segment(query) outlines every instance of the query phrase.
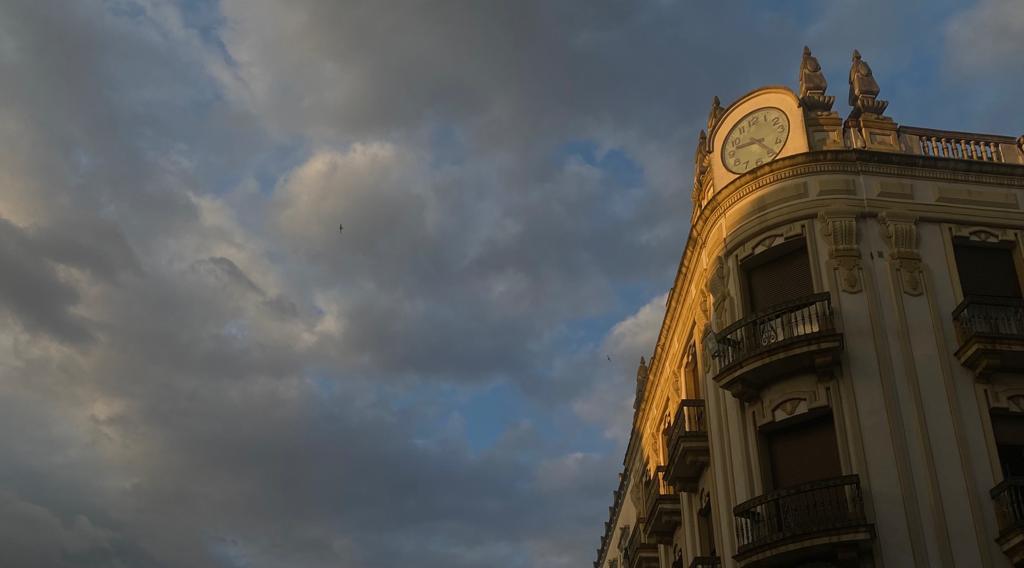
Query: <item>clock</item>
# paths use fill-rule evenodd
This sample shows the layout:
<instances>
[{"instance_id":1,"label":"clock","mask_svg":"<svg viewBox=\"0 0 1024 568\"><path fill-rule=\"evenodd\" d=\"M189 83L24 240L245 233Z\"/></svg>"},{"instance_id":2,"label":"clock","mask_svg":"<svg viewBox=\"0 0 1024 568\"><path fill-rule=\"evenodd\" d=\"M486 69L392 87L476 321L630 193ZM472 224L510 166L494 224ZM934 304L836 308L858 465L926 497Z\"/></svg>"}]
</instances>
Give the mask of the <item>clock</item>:
<instances>
[{"instance_id":1,"label":"clock","mask_svg":"<svg viewBox=\"0 0 1024 568\"><path fill-rule=\"evenodd\" d=\"M783 110L773 107L765 107L750 112L738 121L728 133L723 144L721 152L723 163L730 172L742 174L775 158L786 143L789 133L789 119Z\"/></svg>"}]
</instances>

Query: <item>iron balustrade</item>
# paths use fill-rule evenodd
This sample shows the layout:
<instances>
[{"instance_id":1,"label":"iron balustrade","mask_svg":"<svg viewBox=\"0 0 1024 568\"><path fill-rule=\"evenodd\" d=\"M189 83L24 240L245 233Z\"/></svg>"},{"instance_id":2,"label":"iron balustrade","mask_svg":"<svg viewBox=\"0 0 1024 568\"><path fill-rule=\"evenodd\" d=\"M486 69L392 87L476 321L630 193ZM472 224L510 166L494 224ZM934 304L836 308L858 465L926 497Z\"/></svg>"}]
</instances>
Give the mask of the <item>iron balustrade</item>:
<instances>
[{"instance_id":1,"label":"iron balustrade","mask_svg":"<svg viewBox=\"0 0 1024 568\"><path fill-rule=\"evenodd\" d=\"M624 567L629 568L640 566L644 556L653 554L655 559L657 559L657 550L656 545L647 543L643 537L639 525L634 525L628 539L623 553Z\"/></svg>"},{"instance_id":2,"label":"iron balustrade","mask_svg":"<svg viewBox=\"0 0 1024 568\"><path fill-rule=\"evenodd\" d=\"M847 476L811 482L771 492L743 503L734 508L739 553L793 538L809 537L824 532L867 525L858 475Z\"/></svg>"},{"instance_id":3,"label":"iron balustrade","mask_svg":"<svg viewBox=\"0 0 1024 568\"><path fill-rule=\"evenodd\" d=\"M834 333L835 329L830 293L824 292L802 298L776 306L767 311L749 316L730 325L715 336L716 350L713 356L717 363L716 373L760 353L785 344L818 335Z\"/></svg>"},{"instance_id":4,"label":"iron balustrade","mask_svg":"<svg viewBox=\"0 0 1024 568\"><path fill-rule=\"evenodd\" d=\"M1013 531L1024 529L1024 477L1013 477L1005 480L992 489L990 494L994 502L1000 536L1004 536Z\"/></svg>"},{"instance_id":5,"label":"iron balustrade","mask_svg":"<svg viewBox=\"0 0 1024 568\"><path fill-rule=\"evenodd\" d=\"M707 434L705 403L704 399L681 399L672 423L664 432L665 440L665 447L669 449L669 455L674 455L673 448L684 436L702 436Z\"/></svg>"},{"instance_id":6,"label":"iron balustrade","mask_svg":"<svg viewBox=\"0 0 1024 568\"><path fill-rule=\"evenodd\" d=\"M696 556L692 561L689 568L717 568L721 566L721 559L716 556Z\"/></svg>"},{"instance_id":7,"label":"iron balustrade","mask_svg":"<svg viewBox=\"0 0 1024 568\"><path fill-rule=\"evenodd\" d=\"M952 314L958 337L962 344L977 335L1024 338L1024 303L1023 299L979 296L968 296L954 310Z\"/></svg>"}]
</instances>

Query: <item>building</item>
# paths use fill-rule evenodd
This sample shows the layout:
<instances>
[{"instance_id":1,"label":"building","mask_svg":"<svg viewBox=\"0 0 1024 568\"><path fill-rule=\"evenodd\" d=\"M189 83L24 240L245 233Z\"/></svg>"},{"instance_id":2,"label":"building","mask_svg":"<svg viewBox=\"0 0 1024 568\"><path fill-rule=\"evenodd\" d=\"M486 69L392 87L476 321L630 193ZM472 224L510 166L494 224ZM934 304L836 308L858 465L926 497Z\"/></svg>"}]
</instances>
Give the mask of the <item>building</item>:
<instances>
[{"instance_id":1,"label":"building","mask_svg":"<svg viewBox=\"0 0 1024 568\"><path fill-rule=\"evenodd\" d=\"M1024 476L1024 434L1024 139L901 126L888 116L870 67L855 51L849 77L849 115L841 119L817 61L806 49L800 66L798 94L779 86L756 89L724 108L715 100L696 153L691 227L653 355L638 368L634 423L618 487L615 491L594 568L753 566L1024 566Z\"/></svg>"}]
</instances>

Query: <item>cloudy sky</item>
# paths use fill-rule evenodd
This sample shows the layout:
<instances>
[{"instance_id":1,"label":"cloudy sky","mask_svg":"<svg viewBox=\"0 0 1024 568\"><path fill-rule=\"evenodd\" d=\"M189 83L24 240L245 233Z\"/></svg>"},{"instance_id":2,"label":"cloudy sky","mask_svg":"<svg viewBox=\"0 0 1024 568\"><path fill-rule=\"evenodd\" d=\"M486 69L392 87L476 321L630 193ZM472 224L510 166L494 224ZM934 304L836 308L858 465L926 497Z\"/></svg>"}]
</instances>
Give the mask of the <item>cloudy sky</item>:
<instances>
[{"instance_id":1,"label":"cloudy sky","mask_svg":"<svg viewBox=\"0 0 1024 568\"><path fill-rule=\"evenodd\" d=\"M845 114L846 72L853 47L872 65L892 115L903 124L1021 135L1024 7L1018 0L887 2L696 2L664 0L370 0L1 0L0 10L0 565L11 567L428 567L569 568L593 562L628 433L636 361L651 350L688 226L693 148L713 94L727 102L762 84L795 84L801 48L808 43L819 57Z\"/></svg>"}]
</instances>

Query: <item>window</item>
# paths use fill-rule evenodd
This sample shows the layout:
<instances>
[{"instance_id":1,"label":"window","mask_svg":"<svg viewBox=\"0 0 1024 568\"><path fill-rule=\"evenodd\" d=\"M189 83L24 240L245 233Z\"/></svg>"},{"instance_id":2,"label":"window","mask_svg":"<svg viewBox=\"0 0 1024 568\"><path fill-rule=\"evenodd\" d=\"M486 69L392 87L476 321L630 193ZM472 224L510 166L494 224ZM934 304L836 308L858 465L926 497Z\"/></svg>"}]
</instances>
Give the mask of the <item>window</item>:
<instances>
[{"instance_id":1,"label":"window","mask_svg":"<svg viewBox=\"0 0 1024 568\"><path fill-rule=\"evenodd\" d=\"M992 425L999 458L1004 478L1024 476L1024 416L1006 413L992 413Z\"/></svg>"},{"instance_id":2,"label":"window","mask_svg":"<svg viewBox=\"0 0 1024 568\"><path fill-rule=\"evenodd\" d=\"M764 433L764 439L770 464L771 480L775 490L817 480L838 477L842 475L834 425L831 413L818 416L795 421L791 425L784 423Z\"/></svg>"},{"instance_id":3,"label":"window","mask_svg":"<svg viewBox=\"0 0 1024 568\"><path fill-rule=\"evenodd\" d=\"M717 556L716 543L715 545L713 518L710 500L706 500L698 512L698 528L700 544L700 550L702 555L712 557Z\"/></svg>"},{"instance_id":4,"label":"window","mask_svg":"<svg viewBox=\"0 0 1024 568\"><path fill-rule=\"evenodd\" d=\"M751 258L742 264L747 282L747 295L750 313L760 313L780 304L814 294L814 288L805 240L801 238L774 247Z\"/></svg>"},{"instance_id":5,"label":"window","mask_svg":"<svg viewBox=\"0 0 1024 568\"><path fill-rule=\"evenodd\" d=\"M1006 246L978 243L963 239L956 239L954 243L954 253L963 296L982 296L1012 298L1022 298L1021 289L1012 249Z\"/></svg>"}]
</instances>

